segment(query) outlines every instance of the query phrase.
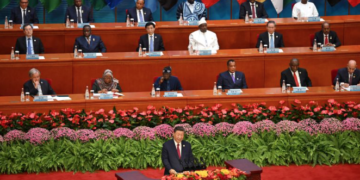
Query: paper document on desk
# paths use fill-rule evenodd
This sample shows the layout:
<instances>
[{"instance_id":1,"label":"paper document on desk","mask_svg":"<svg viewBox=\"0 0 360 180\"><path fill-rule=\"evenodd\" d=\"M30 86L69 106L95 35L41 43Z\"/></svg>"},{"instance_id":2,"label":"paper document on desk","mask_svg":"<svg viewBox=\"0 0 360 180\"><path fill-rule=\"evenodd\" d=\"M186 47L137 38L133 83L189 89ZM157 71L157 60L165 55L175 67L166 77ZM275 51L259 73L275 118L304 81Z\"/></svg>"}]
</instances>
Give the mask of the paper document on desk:
<instances>
[{"instance_id":1,"label":"paper document on desk","mask_svg":"<svg viewBox=\"0 0 360 180\"><path fill-rule=\"evenodd\" d=\"M350 91L350 87L349 85L346 89L345 86L343 89L347 91Z\"/></svg>"},{"instance_id":2,"label":"paper document on desk","mask_svg":"<svg viewBox=\"0 0 360 180\"><path fill-rule=\"evenodd\" d=\"M45 57L43 56L39 56L39 59L45 59Z\"/></svg>"},{"instance_id":3,"label":"paper document on desk","mask_svg":"<svg viewBox=\"0 0 360 180\"><path fill-rule=\"evenodd\" d=\"M60 101L73 100L69 97L61 97L55 96L57 97L54 97L52 98L58 101Z\"/></svg>"},{"instance_id":4,"label":"paper document on desk","mask_svg":"<svg viewBox=\"0 0 360 180\"><path fill-rule=\"evenodd\" d=\"M97 57L102 56L103 56L102 53L96 53L96 55Z\"/></svg>"},{"instance_id":5,"label":"paper document on desk","mask_svg":"<svg viewBox=\"0 0 360 180\"><path fill-rule=\"evenodd\" d=\"M177 97L183 97L183 94L181 93L177 93Z\"/></svg>"},{"instance_id":6,"label":"paper document on desk","mask_svg":"<svg viewBox=\"0 0 360 180\"><path fill-rule=\"evenodd\" d=\"M281 49L279 49L279 53L283 53L284 51Z\"/></svg>"},{"instance_id":7,"label":"paper document on desk","mask_svg":"<svg viewBox=\"0 0 360 180\"><path fill-rule=\"evenodd\" d=\"M265 18L265 22L268 22L270 20L266 19Z\"/></svg>"},{"instance_id":8,"label":"paper document on desk","mask_svg":"<svg viewBox=\"0 0 360 180\"><path fill-rule=\"evenodd\" d=\"M90 25L91 28L95 28L95 25Z\"/></svg>"},{"instance_id":9,"label":"paper document on desk","mask_svg":"<svg viewBox=\"0 0 360 180\"><path fill-rule=\"evenodd\" d=\"M320 18L320 21L324 22L325 20L322 18Z\"/></svg>"},{"instance_id":10,"label":"paper document on desk","mask_svg":"<svg viewBox=\"0 0 360 180\"><path fill-rule=\"evenodd\" d=\"M33 29L39 29L39 26L33 26Z\"/></svg>"}]
</instances>

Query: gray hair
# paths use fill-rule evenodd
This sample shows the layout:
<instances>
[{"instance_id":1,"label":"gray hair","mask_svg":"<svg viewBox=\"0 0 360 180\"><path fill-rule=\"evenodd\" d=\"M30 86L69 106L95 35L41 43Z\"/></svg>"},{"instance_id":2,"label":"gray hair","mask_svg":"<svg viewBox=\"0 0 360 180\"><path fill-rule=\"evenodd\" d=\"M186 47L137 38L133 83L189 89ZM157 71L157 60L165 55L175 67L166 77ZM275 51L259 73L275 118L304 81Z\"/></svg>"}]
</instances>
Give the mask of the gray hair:
<instances>
[{"instance_id":1,"label":"gray hair","mask_svg":"<svg viewBox=\"0 0 360 180\"><path fill-rule=\"evenodd\" d=\"M103 78L104 77L107 75L110 75L113 79L113 73L110 69L106 69L103 74Z\"/></svg>"},{"instance_id":2,"label":"gray hair","mask_svg":"<svg viewBox=\"0 0 360 180\"><path fill-rule=\"evenodd\" d=\"M40 76L40 71L38 69L34 68L33 68L31 70L30 68L29 75L30 79L31 78L33 74L38 73L39 73Z\"/></svg>"}]
</instances>

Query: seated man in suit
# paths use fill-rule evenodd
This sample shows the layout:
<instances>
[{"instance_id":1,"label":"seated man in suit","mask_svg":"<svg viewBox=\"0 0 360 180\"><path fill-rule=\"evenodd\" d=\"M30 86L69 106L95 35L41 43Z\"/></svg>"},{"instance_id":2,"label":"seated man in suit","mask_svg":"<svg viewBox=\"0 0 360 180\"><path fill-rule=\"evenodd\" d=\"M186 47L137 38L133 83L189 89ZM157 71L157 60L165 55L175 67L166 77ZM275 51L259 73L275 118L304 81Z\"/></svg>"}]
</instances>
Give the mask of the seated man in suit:
<instances>
[{"instance_id":1,"label":"seated man in suit","mask_svg":"<svg viewBox=\"0 0 360 180\"><path fill-rule=\"evenodd\" d=\"M349 87L349 85L356 85L360 86L360 71L358 68L357 70L357 65L355 60L350 60L348 63L347 67L339 69L336 77L333 84L335 85L336 83L336 79L339 79L339 83L343 82L344 83L344 87Z\"/></svg>"},{"instance_id":2,"label":"seated man in suit","mask_svg":"<svg viewBox=\"0 0 360 180\"><path fill-rule=\"evenodd\" d=\"M91 34L91 28L89 25L85 25L83 28L83 35L75 39L74 49L76 45L78 49L83 49L81 50L85 53L96 52L106 52L106 48L100 36L96 36Z\"/></svg>"},{"instance_id":3,"label":"seated man in suit","mask_svg":"<svg viewBox=\"0 0 360 180\"><path fill-rule=\"evenodd\" d=\"M293 88L294 86L298 87L302 87L300 86L307 87L311 87L312 85L310 78L308 76L307 70L302 68L299 68L299 60L295 58L291 60L289 64L290 67L285 70L281 72L280 87L282 87L283 80L285 80L285 84L290 84Z\"/></svg>"},{"instance_id":4,"label":"seated man in suit","mask_svg":"<svg viewBox=\"0 0 360 180\"><path fill-rule=\"evenodd\" d=\"M148 34L143 35L140 37L139 44L140 44L142 48L147 48L145 49L151 52L156 51L164 51L165 49L163 43L162 36L154 33L155 31L155 26L156 26L155 22L148 22L147 24L146 22L145 28ZM139 47L138 46L137 51L139 51Z\"/></svg>"},{"instance_id":5,"label":"seated man in suit","mask_svg":"<svg viewBox=\"0 0 360 180\"><path fill-rule=\"evenodd\" d=\"M198 21L201 19L206 19L207 15L207 11L204 4L200 2L198 2L194 0L188 0L185 2L183 2L179 4L176 14L177 20L181 17L179 16L182 15L184 21Z\"/></svg>"},{"instance_id":6,"label":"seated man in suit","mask_svg":"<svg viewBox=\"0 0 360 180\"><path fill-rule=\"evenodd\" d=\"M308 2L308 0L300 0L302 1L298 2L293 6L292 15L293 18L297 19L300 14L301 19L302 18L305 17L318 17L319 15L319 14L316 7L313 2Z\"/></svg>"},{"instance_id":7,"label":"seated man in suit","mask_svg":"<svg viewBox=\"0 0 360 180\"><path fill-rule=\"evenodd\" d=\"M160 91L176 91L180 90L181 91L183 90L179 80L177 77L173 76L171 76L171 72L172 70L170 66L168 66L163 69L163 76L158 77L155 82L154 85L155 88L160 88Z\"/></svg>"},{"instance_id":8,"label":"seated man in suit","mask_svg":"<svg viewBox=\"0 0 360 180\"><path fill-rule=\"evenodd\" d=\"M194 158L193 154L192 153L191 144L188 142L183 140L185 131L184 127L179 127L179 126L174 128L173 139L166 141L163 145L161 158L163 163L163 165L165 168L164 175L176 174L182 172L183 172L183 167L181 163L181 162L188 161Z\"/></svg>"},{"instance_id":9,"label":"seated man in suit","mask_svg":"<svg viewBox=\"0 0 360 180\"><path fill-rule=\"evenodd\" d=\"M338 37L336 32L330 30L330 24L328 22L324 22L322 25L322 30L318 32L315 34L315 38L317 43L321 43L325 46L333 46L338 47L342 44L341 43Z\"/></svg>"},{"instance_id":10,"label":"seated man in suit","mask_svg":"<svg viewBox=\"0 0 360 180\"><path fill-rule=\"evenodd\" d=\"M268 45L268 48L277 48L284 47L283 37L281 33L275 32L276 26L275 21L269 21L267 24L267 32L265 32L259 35L256 47L259 48L260 44L260 41L262 41L263 45Z\"/></svg>"},{"instance_id":11,"label":"seated man in suit","mask_svg":"<svg viewBox=\"0 0 360 180\"><path fill-rule=\"evenodd\" d=\"M23 88L24 88L24 92L29 92L31 96L40 95L38 96L45 95L52 95L56 94L50 85L46 80L40 79L40 71L34 68L32 68L29 72L29 74L30 80L24 83Z\"/></svg>"},{"instance_id":12,"label":"seated man in suit","mask_svg":"<svg viewBox=\"0 0 360 180\"><path fill-rule=\"evenodd\" d=\"M128 14L130 19L133 18L134 18L134 22L144 22L153 21L152 13L150 9L145 7L144 6L145 2L144 1L146 0L137 0L136 3L136 7L132 8L127 10L127 14Z\"/></svg>"},{"instance_id":13,"label":"seated man in suit","mask_svg":"<svg viewBox=\"0 0 360 180\"><path fill-rule=\"evenodd\" d=\"M244 89L248 88L246 82L245 76L243 72L237 71L236 70L236 65L234 60L232 59L231 59L227 61L227 64L228 70L218 75L217 86L222 86L222 89Z\"/></svg>"},{"instance_id":14,"label":"seated man in suit","mask_svg":"<svg viewBox=\"0 0 360 180\"><path fill-rule=\"evenodd\" d=\"M20 0L20 6L16 7L11 10L11 15L10 20L12 20L14 24L38 24L39 22L38 18L36 14L35 8L32 8L28 6L29 2L29 0Z\"/></svg>"},{"instance_id":15,"label":"seated man in suit","mask_svg":"<svg viewBox=\"0 0 360 180\"><path fill-rule=\"evenodd\" d=\"M92 91L93 89L95 93L107 93L108 91L117 92L122 92L118 79L117 79L113 77L113 73L110 69L106 69L103 74L103 77L101 78L96 79L92 87Z\"/></svg>"},{"instance_id":16,"label":"seated man in suit","mask_svg":"<svg viewBox=\"0 0 360 180\"><path fill-rule=\"evenodd\" d=\"M65 23L68 16L70 21L71 18L72 20L73 18L74 22L81 23L93 23L94 21L92 13L90 8L82 5L82 0L74 0L74 5L67 8L65 18Z\"/></svg>"},{"instance_id":17,"label":"seated man in suit","mask_svg":"<svg viewBox=\"0 0 360 180\"><path fill-rule=\"evenodd\" d=\"M264 7L263 3L256 2L255 0L248 0L240 5L240 14L239 18L241 19L245 19L246 13L247 11L249 16L249 17L254 18L252 19L259 18L268 18L268 15ZM256 12L253 12L254 11Z\"/></svg>"},{"instance_id":18,"label":"seated man in suit","mask_svg":"<svg viewBox=\"0 0 360 180\"><path fill-rule=\"evenodd\" d=\"M39 38L33 36L33 29L32 25L28 24L23 25L23 29L25 36L21 37L18 38L16 42L15 49L15 51L19 51L20 54L43 54L44 52L44 48L42 42Z\"/></svg>"},{"instance_id":19,"label":"seated man in suit","mask_svg":"<svg viewBox=\"0 0 360 180\"><path fill-rule=\"evenodd\" d=\"M207 30L207 24L205 20L206 19L202 19L198 22L199 26L199 30L192 32L189 37L189 49L191 46L193 50L219 50L219 46L216 34L214 32Z\"/></svg>"}]
</instances>

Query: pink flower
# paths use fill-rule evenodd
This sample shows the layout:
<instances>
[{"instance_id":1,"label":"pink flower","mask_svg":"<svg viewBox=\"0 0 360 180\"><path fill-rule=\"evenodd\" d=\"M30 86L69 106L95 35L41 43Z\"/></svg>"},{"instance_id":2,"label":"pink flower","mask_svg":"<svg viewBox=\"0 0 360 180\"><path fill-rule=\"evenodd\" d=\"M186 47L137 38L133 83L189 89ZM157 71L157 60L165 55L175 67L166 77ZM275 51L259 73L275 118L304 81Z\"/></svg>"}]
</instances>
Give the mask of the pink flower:
<instances>
[{"instance_id":1,"label":"pink flower","mask_svg":"<svg viewBox=\"0 0 360 180\"><path fill-rule=\"evenodd\" d=\"M114 122L114 120L109 120L109 121L112 125Z\"/></svg>"},{"instance_id":2,"label":"pink flower","mask_svg":"<svg viewBox=\"0 0 360 180\"><path fill-rule=\"evenodd\" d=\"M297 99L296 99L293 101L297 104L301 104L301 101Z\"/></svg>"},{"instance_id":3,"label":"pink flower","mask_svg":"<svg viewBox=\"0 0 360 180\"><path fill-rule=\"evenodd\" d=\"M286 102L284 100L280 100L279 103L281 105L282 105Z\"/></svg>"}]
</instances>

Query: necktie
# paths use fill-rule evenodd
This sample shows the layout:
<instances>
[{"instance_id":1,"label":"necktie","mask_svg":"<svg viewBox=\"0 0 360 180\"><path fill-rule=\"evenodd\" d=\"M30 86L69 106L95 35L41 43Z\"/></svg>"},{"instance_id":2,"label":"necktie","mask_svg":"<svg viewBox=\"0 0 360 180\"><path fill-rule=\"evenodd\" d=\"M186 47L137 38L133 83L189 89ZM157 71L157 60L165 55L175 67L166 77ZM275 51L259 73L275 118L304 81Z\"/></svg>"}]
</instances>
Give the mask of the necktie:
<instances>
[{"instance_id":1,"label":"necktie","mask_svg":"<svg viewBox=\"0 0 360 180\"><path fill-rule=\"evenodd\" d=\"M255 9L254 6L254 2L252 5L252 14L254 20L256 17Z\"/></svg>"},{"instance_id":2,"label":"necktie","mask_svg":"<svg viewBox=\"0 0 360 180\"><path fill-rule=\"evenodd\" d=\"M31 55L32 53L31 39L32 38L28 38L28 45L27 50L27 54Z\"/></svg>"},{"instance_id":3,"label":"necktie","mask_svg":"<svg viewBox=\"0 0 360 180\"><path fill-rule=\"evenodd\" d=\"M181 155L179 145L179 143L177 143L177 151L179 158L180 159L181 159Z\"/></svg>"},{"instance_id":4,"label":"necktie","mask_svg":"<svg viewBox=\"0 0 360 180\"><path fill-rule=\"evenodd\" d=\"M23 10L22 23L23 25L25 22L26 14L26 10Z\"/></svg>"},{"instance_id":5,"label":"necktie","mask_svg":"<svg viewBox=\"0 0 360 180\"><path fill-rule=\"evenodd\" d=\"M137 10L139 11L139 15L140 21L138 22L144 22L144 20L141 10Z\"/></svg>"},{"instance_id":6,"label":"necktie","mask_svg":"<svg viewBox=\"0 0 360 180\"><path fill-rule=\"evenodd\" d=\"M325 45L329 43L328 40L328 35L325 35Z\"/></svg>"},{"instance_id":7,"label":"necktie","mask_svg":"<svg viewBox=\"0 0 360 180\"><path fill-rule=\"evenodd\" d=\"M234 73L231 73L231 76L234 83L235 83L235 78Z\"/></svg>"},{"instance_id":8,"label":"necktie","mask_svg":"<svg viewBox=\"0 0 360 180\"><path fill-rule=\"evenodd\" d=\"M81 12L80 11L80 7L77 7L78 10L77 15L77 23L81 23L81 17L80 19Z\"/></svg>"},{"instance_id":9,"label":"necktie","mask_svg":"<svg viewBox=\"0 0 360 180\"><path fill-rule=\"evenodd\" d=\"M349 85L352 85L352 79L353 75L351 74L350 73L349 81Z\"/></svg>"},{"instance_id":10,"label":"necktie","mask_svg":"<svg viewBox=\"0 0 360 180\"><path fill-rule=\"evenodd\" d=\"M150 48L149 49L151 53L152 51L153 53L154 49L153 36L150 36Z\"/></svg>"},{"instance_id":11,"label":"necktie","mask_svg":"<svg viewBox=\"0 0 360 180\"><path fill-rule=\"evenodd\" d=\"M293 74L296 86L297 87L299 87L299 84L296 73L294 72Z\"/></svg>"},{"instance_id":12,"label":"necktie","mask_svg":"<svg viewBox=\"0 0 360 180\"><path fill-rule=\"evenodd\" d=\"M272 35L271 33L270 38L270 48L275 48L274 45L273 33Z\"/></svg>"}]
</instances>

